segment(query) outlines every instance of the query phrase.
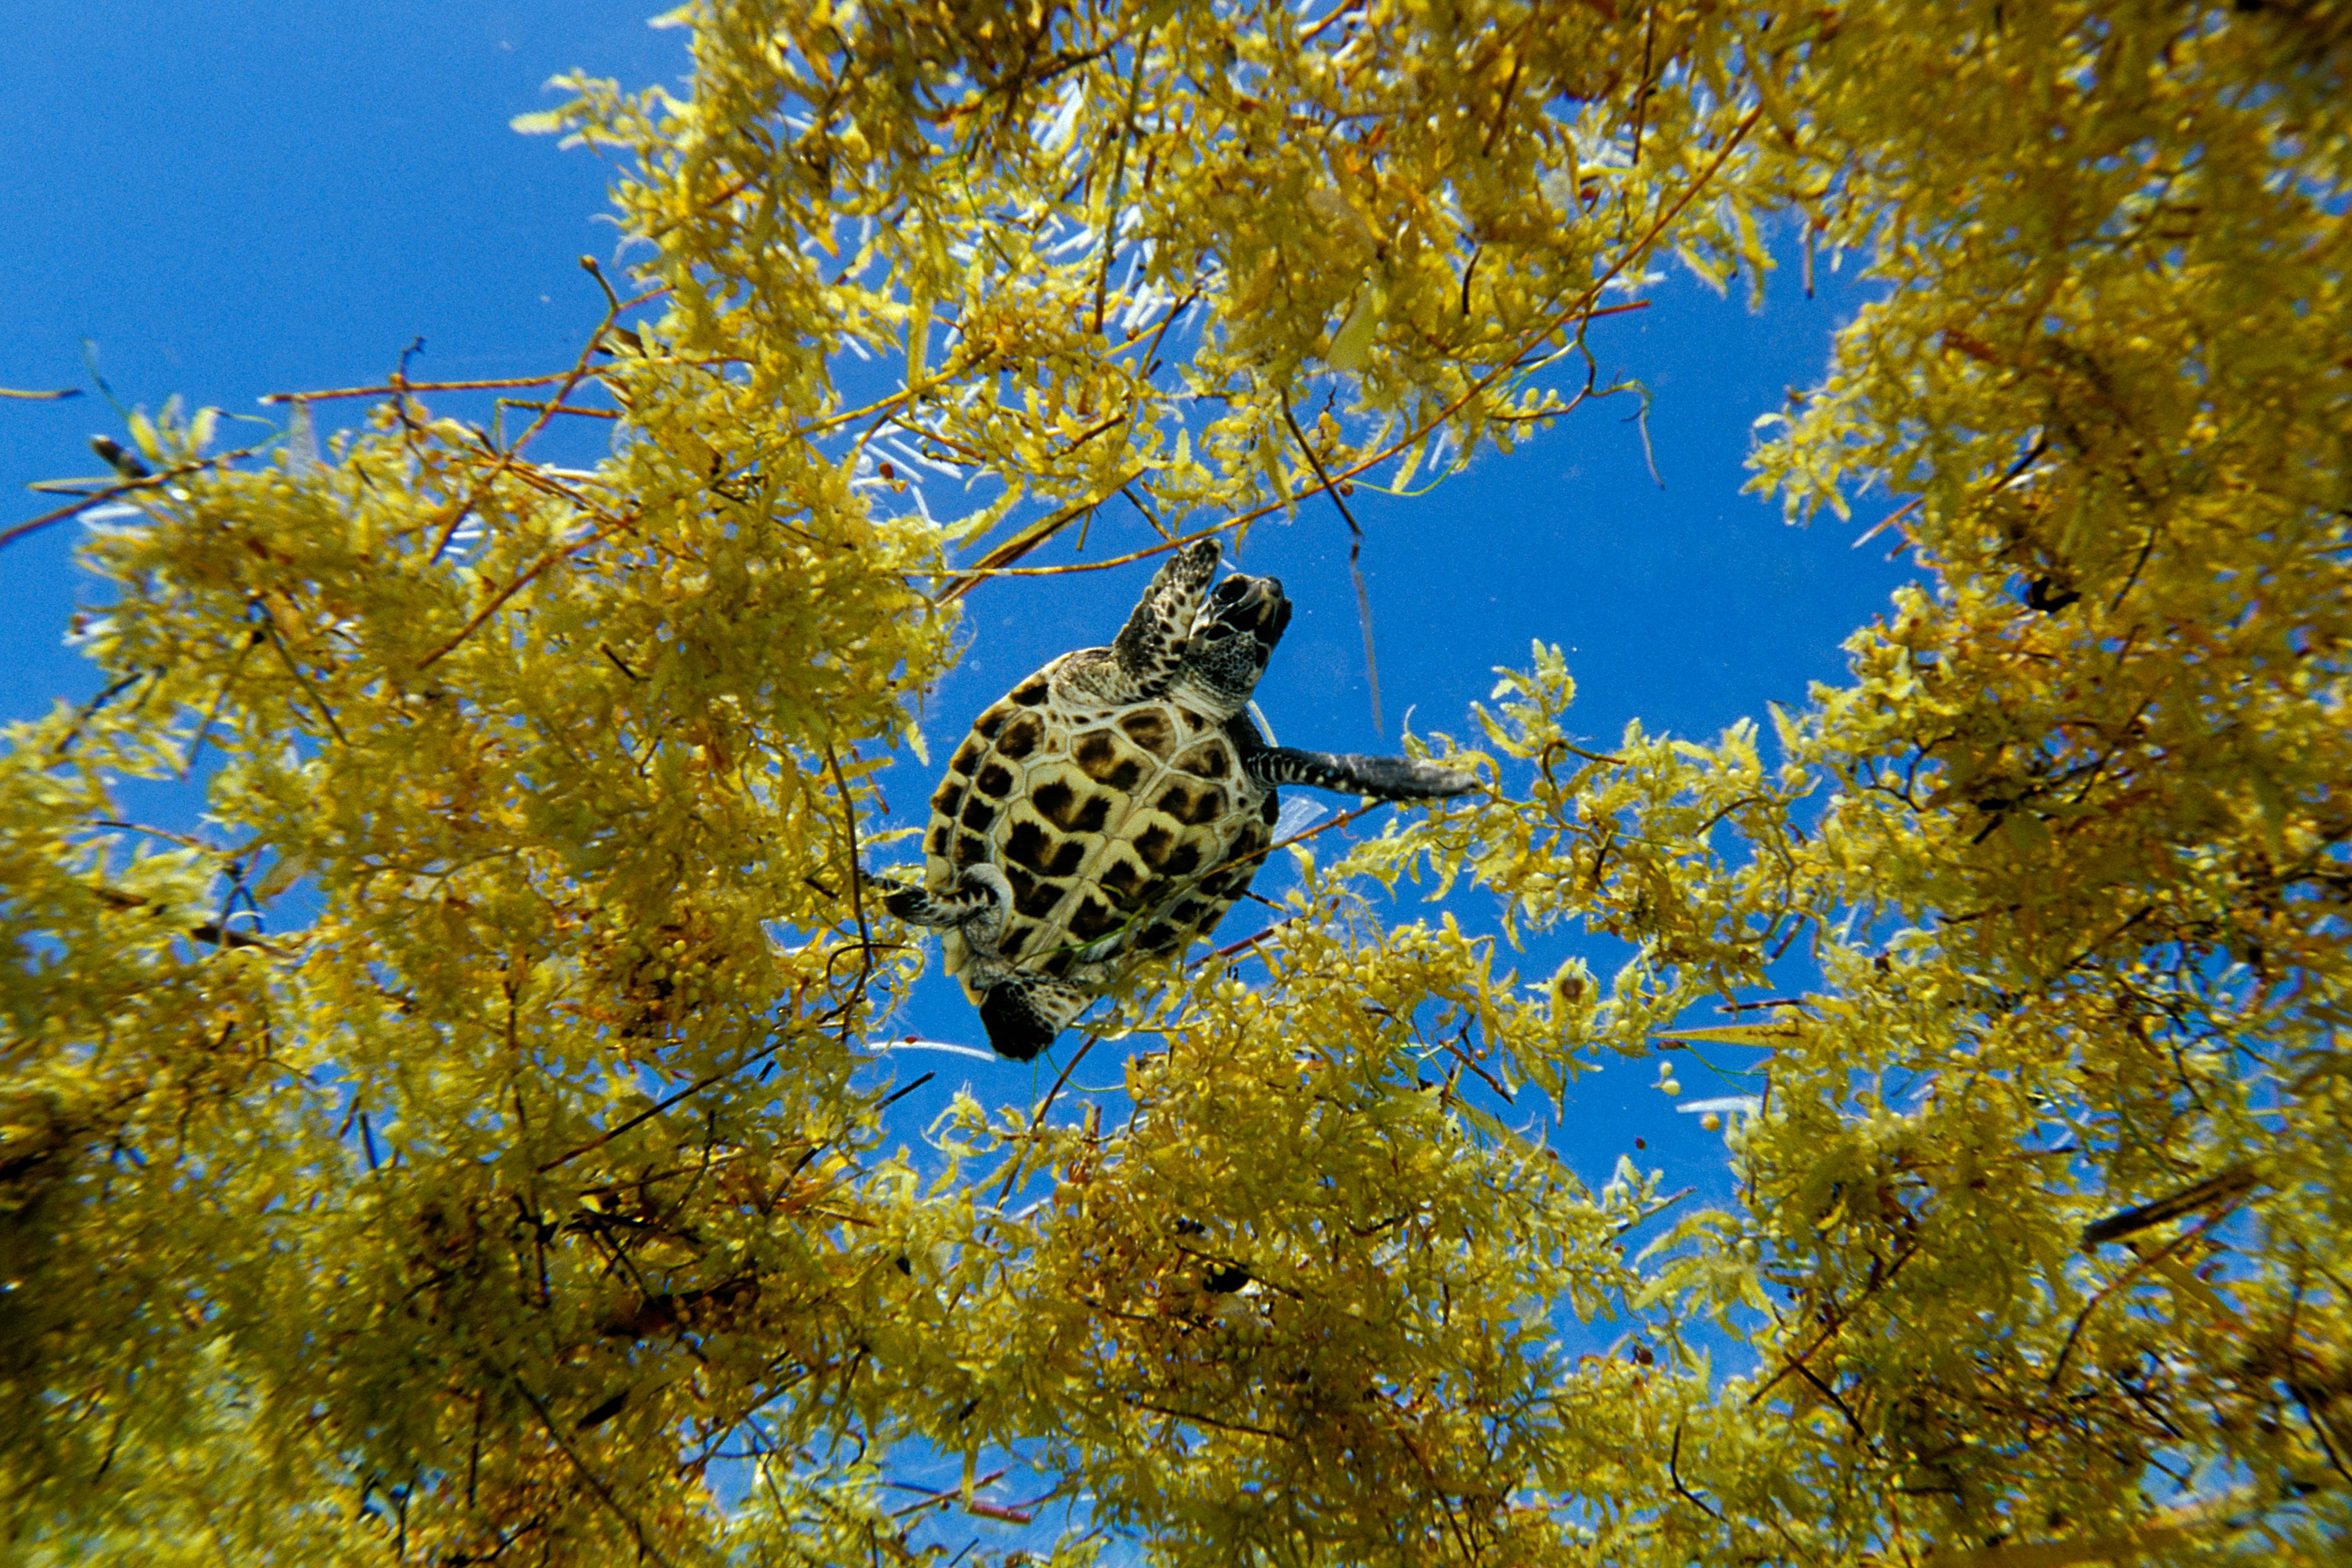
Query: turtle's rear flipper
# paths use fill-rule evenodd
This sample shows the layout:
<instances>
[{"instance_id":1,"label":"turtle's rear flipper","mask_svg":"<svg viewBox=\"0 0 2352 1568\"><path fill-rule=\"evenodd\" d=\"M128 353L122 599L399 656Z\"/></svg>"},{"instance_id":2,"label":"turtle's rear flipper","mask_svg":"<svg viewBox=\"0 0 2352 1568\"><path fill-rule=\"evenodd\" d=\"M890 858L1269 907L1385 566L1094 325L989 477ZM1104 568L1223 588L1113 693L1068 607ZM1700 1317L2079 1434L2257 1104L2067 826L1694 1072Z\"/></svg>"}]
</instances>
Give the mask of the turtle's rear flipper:
<instances>
[{"instance_id":1,"label":"turtle's rear flipper","mask_svg":"<svg viewBox=\"0 0 2352 1568\"><path fill-rule=\"evenodd\" d=\"M913 924L960 931L968 945L977 952L993 957L1004 919L1012 905L1012 890L1002 870L990 863L964 868L953 890L939 890L882 876L866 875L865 884L881 896L883 906L892 916Z\"/></svg>"},{"instance_id":2,"label":"turtle's rear flipper","mask_svg":"<svg viewBox=\"0 0 2352 1568\"><path fill-rule=\"evenodd\" d=\"M1307 752L1287 747L1266 747L1249 752L1242 764L1254 779L1268 787L1294 784L1386 800L1444 798L1467 793L1478 787L1475 778L1468 773L1409 758Z\"/></svg>"},{"instance_id":3,"label":"turtle's rear flipper","mask_svg":"<svg viewBox=\"0 0 2352 1568\"><path fill-rule=\"evenodd\" d=\"M984 992L979 1011L992 1046L998 1054L1015 1060L1029 1061L1051 1045L1065 1026L1086 1006L1087 997L1074 987L1054 981L1026 975L1005 978Z\"/></svg>"}]
</instances>

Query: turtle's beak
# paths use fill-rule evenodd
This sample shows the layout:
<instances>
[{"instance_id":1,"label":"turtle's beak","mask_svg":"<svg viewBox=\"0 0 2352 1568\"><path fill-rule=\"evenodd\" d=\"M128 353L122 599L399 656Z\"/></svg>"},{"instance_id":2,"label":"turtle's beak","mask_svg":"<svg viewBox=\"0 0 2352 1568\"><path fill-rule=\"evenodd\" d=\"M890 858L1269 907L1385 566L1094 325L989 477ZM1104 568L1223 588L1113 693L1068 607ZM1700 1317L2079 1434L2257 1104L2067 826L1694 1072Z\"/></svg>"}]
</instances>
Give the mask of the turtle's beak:
<instances>
[{"instance_id":1,"label":"turtle's beak","mask_svg":"<svg viewBox=\"0 0 2352 1568\"><path fill-rule=\"evenodd\" d=\"M1220 584L1202 609L1185 658L1192 677L1233 700L1235 710L1248 697L1287 626L1292 608L1276 579L1235 574Z\"/></svg>"},{"instance_id":2,"label":"turtle's beak","mask_svg":"<svg viewBox=\"0 0 2352 1568\"><path fill-rule=\"evenodd\" d=\"M1255 639L1269 654L1286 628L1292 607L1278 579L1234 574L1220 584L1203 612L1203 629L1217 637L1245 635Z\"/></svg>"}]
</instances>

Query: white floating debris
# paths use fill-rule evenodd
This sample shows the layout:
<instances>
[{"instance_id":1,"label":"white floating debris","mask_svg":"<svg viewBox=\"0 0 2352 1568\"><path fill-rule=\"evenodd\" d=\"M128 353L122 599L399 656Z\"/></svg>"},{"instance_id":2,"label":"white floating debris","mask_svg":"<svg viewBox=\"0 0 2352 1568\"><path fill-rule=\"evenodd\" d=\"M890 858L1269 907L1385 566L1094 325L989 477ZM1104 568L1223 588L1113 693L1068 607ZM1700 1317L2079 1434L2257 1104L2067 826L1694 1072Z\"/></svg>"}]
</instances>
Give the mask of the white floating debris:
<instances>
[{"instance_id":1,"label":"white floating debris","mask_svg":"<svg viewBox=\"0 0 2352 1568\"><path fill-rule=\"evenodd\" d=\"M1295 795L1285 796L1274 831L1275 841L1278 844L1306 831L1328 813L1328 807L1322 803Z\"/></svg>"},{"instance_id":2,"label":"white floating debris","mask_svg":"<svg viewBox=\"0 0 2352 1568\"><path fill-rule=\"evenodd\" d=\"M879 1042L876 1048L887 1051L929 1051L961 1056L992 1063L998 1059L992 1052L965 1046L909 1037L901 1040Z\"/></svg>"}]
</instances>

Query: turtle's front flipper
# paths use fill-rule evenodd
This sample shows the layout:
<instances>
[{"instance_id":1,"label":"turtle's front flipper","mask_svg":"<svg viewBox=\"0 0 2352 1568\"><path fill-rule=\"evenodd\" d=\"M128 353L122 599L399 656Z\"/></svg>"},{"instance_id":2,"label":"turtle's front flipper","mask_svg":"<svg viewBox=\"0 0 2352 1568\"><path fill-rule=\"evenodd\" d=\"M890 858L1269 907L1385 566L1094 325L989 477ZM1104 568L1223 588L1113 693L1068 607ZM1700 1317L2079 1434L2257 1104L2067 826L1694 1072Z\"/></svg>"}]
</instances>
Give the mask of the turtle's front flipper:
<instances>
[{"instance_id":1,"label":"turtle's front flipper","mask_svg":"<svg viewBox=\"0 0 2352 1568\"><path fill-rule=\"evenodd\" d=\"M1255 781L1269 787L1289 784L1305 785L1347 795L1394 800L1441 798L1462 795L1478 787L1473 775L1423 761L1397 757L1307 752L1287 747L1265 747L1248 752L1242 765Z\"/></svg>"},{"instance_id":2,"label":"turtle's front flipper","mask_svg":"<svg viewBox=\"0 0 2352 1568\"><path fill-rule=\"evenodd\" d=\"M1102 679L1111 671L1099 672L1095 679L1104 695L1118 700L1154 696L1165 689L1181 659L1189 636L1221 558L1221 542L1213 535L1170 557L1151 580L1112 647L1118 689Z\"/></svg>"}]
</instances>

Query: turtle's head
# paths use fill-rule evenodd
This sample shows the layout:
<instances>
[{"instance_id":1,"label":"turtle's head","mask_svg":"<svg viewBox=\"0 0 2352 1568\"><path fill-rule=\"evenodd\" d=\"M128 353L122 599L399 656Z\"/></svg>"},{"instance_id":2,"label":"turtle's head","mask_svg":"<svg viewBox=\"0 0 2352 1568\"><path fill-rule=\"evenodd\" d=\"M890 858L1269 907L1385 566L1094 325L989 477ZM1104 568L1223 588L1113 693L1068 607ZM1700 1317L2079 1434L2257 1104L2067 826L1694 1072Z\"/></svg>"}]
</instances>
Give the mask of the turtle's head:
<instances>
[{"instance_id":1,"label":"turtle's head","mask_svg":"<svg viewBox=\"0 0 2352 1568\"><path fill-rule=\"evenodd\" d=\"M1277 579L1234 574L1220 584L1200 610L1187 645L1181 679L1231 714L1245 705L1289 621L1292 608Z\"/></svg>"}]
</instances>

